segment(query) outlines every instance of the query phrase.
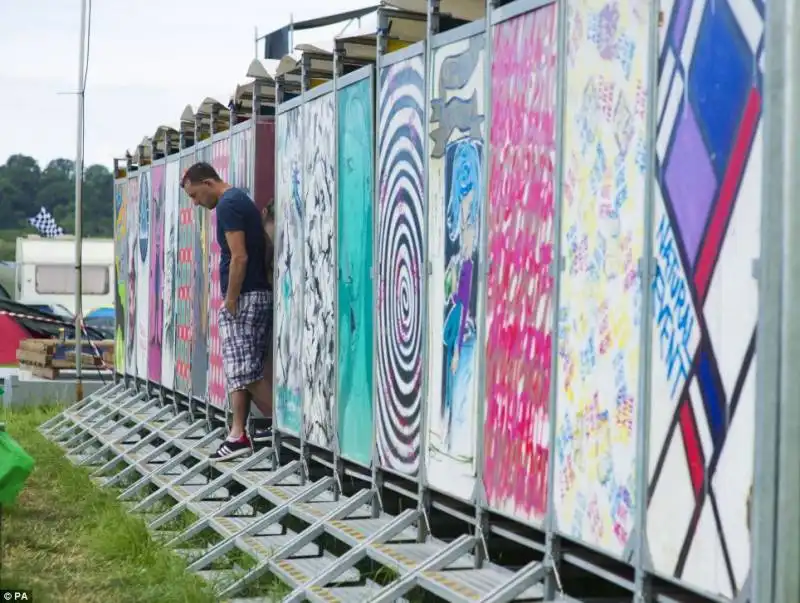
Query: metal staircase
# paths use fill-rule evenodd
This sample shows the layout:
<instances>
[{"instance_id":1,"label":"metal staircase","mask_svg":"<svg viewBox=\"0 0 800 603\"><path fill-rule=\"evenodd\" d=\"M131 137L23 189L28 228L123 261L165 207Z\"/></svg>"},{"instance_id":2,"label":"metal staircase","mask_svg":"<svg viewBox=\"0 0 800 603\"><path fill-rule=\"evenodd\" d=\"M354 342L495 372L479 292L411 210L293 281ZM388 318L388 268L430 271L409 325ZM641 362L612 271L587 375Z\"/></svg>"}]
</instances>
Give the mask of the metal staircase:
<instances>
[{"instance_id":1,"label":"metal staircase","mask_svg":"<svg viewBox=\"0 0 800 603\"><path fill-rule=\"evenodd\" d=\"M283 601L296 602L404 601L412 589L420 588L450 602L541 601L545 565L536 562L516 572L488 562L478 570L472 552L481 544L475 535L463 535L449 542L431 538L419 543L416 525L422 518L419 510L411 509L394 516L374 511L375 489L365 488L345 497L332 476L309 482L300 459L279 466L271 448L262 448L249 457L213 464L207 459L225 435L222 427L210 428L205 418L194 420L190 412L118 385L105 387L39 427L42 434L63 447L71 462L86 467L97 485L116 488L130 512L142 514L153 536L187 560L188 569L212 582L221 600L259 601L265 598L232 599L266 574L276 575L293 590ZM384 567L393 579L379 579L374 567ZM242 564L242 553L250 562Z\"/></svg>"}]
</instances>

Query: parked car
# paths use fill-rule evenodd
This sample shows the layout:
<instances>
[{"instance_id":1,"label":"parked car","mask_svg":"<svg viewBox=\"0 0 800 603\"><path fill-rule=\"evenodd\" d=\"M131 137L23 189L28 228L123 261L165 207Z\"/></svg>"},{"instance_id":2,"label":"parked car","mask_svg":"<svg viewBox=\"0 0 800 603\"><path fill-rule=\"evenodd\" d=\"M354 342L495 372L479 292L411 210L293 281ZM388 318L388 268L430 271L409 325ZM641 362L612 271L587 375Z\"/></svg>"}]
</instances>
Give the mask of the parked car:
<instances>
[{"instance_id":1,"label":"parked car","mask_svg":"<svg viewBox=\"0 0 800 603\"><path fill-rule=\"evenodd\" d=\"M87 327L91 327L104 334L105 339L113 340L115 331L115 313L114 308L104 307L93 310L85 316L84 321Z\"/></svg>"},{"instance_id":2,"label":"parked car","mask_svg":"<svg viewBox=\"0 0 800 603\"><path fill-rule=\"evenodd\" d=\"M58 304L46 304L28 303L26 305L39 311L53 316L66 322L70 322L74 321L74 316L65 306Z\"/></svg>"}]
</instances>

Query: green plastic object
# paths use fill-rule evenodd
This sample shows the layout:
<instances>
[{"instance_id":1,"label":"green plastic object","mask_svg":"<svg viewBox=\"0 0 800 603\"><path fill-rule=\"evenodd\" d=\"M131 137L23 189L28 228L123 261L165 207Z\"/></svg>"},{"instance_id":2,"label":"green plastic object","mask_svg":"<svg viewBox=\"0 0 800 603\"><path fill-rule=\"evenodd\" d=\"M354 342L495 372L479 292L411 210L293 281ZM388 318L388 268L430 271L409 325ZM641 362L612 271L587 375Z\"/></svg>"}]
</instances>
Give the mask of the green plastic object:
<instances>
[{"instance_id":1,"label":"green plastic object","mask_svg":"<svg viewBox=\"0 0 800 603\"><path fill-rule=\"evenodd\" d=\"M5 506L14 502L22 489L34 466L34 460L4 429L0 424L0 505Z\"/></svg>"}]
</instances>

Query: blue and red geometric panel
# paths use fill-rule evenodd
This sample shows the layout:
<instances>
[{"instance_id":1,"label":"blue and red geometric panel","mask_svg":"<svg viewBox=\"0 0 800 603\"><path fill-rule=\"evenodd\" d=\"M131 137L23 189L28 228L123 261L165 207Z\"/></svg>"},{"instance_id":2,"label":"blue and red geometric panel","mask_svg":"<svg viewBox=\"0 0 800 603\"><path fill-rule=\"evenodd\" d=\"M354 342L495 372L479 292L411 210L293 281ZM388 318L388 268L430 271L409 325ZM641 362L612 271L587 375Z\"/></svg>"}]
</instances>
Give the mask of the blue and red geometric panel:
<instances>
[{"instance_id":1,"label":"blue and red geometric panel","mask_svg":"<svg viewBox=\"0 0 800 603\"><path fill-rule=\"evenodd\" d=\"M715 475L726 446L753 450L752 437L734 429L752 411L752 399L740 404L745 381L754 362L757 285L748 272L758 248L760 206L761 140L757 133L760 126L764 3L757 0L675 0L665 8L659 63L657 154L658 203L654 236L656 263L652 383L648 539L651 557L657 573L684 579L700 590L732 595L741 588L749 558L747 535L740 528L742 482L752 480L752 461L738 474ZM674 492L684 492L684 500L670 516L663 501ZM730 441L729 434L735 432L749 441Z\"/></svg>"}]
</instances>

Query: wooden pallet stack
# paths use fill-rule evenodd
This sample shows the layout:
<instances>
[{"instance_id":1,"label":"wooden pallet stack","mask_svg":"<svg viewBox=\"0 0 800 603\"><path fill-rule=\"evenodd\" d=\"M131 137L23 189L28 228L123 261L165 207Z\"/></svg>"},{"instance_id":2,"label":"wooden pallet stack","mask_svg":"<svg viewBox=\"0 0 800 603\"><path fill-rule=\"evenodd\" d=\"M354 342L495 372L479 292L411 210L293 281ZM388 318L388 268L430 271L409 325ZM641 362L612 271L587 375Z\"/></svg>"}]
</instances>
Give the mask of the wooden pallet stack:
<instances>
[{"instance_id":1,"label":"wooden pallet stack","mask_svg":"<svg viewBox=\"0 0 800 603\"><path fill-rule=\"evenodd\" d=\"M20 346L17 351L17 358L20 368L29 371L35 376L47 379L58 379L62 370L75 370L76 353L74 340L43 339L28 339L20 342ZM95 370L113 368L114 348L114 342L109 340L82 344L82 369L87 370ZM96 348L101 355L97 355L93 348Z\"/></svg>"}]
</instances>

